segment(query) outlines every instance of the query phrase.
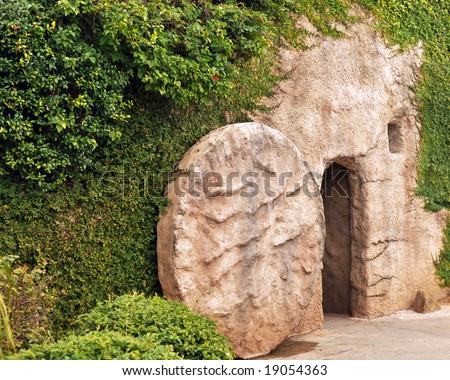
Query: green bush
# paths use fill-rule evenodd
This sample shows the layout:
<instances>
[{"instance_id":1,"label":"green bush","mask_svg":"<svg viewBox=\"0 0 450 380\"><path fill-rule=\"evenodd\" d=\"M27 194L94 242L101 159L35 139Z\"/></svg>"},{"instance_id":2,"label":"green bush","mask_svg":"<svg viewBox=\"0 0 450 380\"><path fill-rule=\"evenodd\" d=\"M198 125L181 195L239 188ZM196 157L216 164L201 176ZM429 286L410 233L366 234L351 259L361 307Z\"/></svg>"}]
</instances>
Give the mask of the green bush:
<instances>
[{"instance_id":1,"label":"green bush","mask_svg":"<svg viewBox=\"0 0 450 380\"><path fill-rule=\"evenodd\" d=\"M73 170L81 172L94 168L98 147L106 141L120 137L118 125L127 118L127 105L123 100L123 92L128 80L126 73L117 69L105 55L82 38L82 26L64 21L62 10L55 6L48 6L48 1L17 0L13 2L0 0L0 174L8 174L38 185L43 189L54 188L69 176Z\"/></svg>"},{"instance_id":2,"label":"green bush","mask_svg":"<svg viewBox=\"0 0 450 380\"><path fill-rule=\"evenodd\" d=\"M121 296L114 300L101 303L90 312L79 317L79 325L77 331L54 343L38 344L33 345L27 350L21 350L16 354L5 357L6 359L59 360L69 359L84 360L115 359L124 360L128 359L141 360L204 359L233 359L234 355L225 337L217 333L215 323L211 320L194 312L181 303L167 301L159 297L147 298L143 295L134 294Z\"/></svg>"},{"instance_id":3,"label":"green bush","mask_svg":"<svg viewBox=\"0 0 450 380\"><path fill-rule=\"evenodd\" d=\"M143 295L134 294L121 296L114 300L100 304L87 314L79 316L80 331L114 331L134 337L149 336L155 341L163 345L173 346L175 352L185 359L223 359L233 359L234 355L227 338L217 333L215 322L191 310L186 306L178 302L167 301L159 297L147 298Z\"/></svg>"},{"instance_id":4,"label":"green bush","mask_svg":"<svg viewBox=\"0 0 450 380\"><path fill-rule=\"evenodd\" d=\"M6 358L16 360L109 360L113 359L120 360L177 360L181 359L173 350L171 346L158 344L149 337L134 337L125 335L111 331L94 331L82 336L74 335L73 334L55 343L36 345L27 350L23 350Z\"/></svg>"},{"instance_id":5,"label":"green bush","mask_svg":"<svg viewBox=\"0 0 450 380\"><path fill-rule=\"evenodd\" d=\"M215 323L211 320L194 312L181 303L167 301L159 297L147 298L143 295L133 294L119 297L114 300L101 303L90 312L79 317L79 324L77 331L54 343L32 345L28 350L22 350L5 358L10 359L31 359L62 360L66 359L89 360L108 359L161 360L182 359L233 359L234 355L227 338L217 333Z\"/></svg>"},{"instance_id":6,"label":"green bush","mask_svg":"<svg viewBox=\"0 0 450 380\"><path fill-rule=\"evenodd\" d=\"M45 265L43 264L30 270L26 265L14 265L18 256L0 256L0 354L7 352L14 352L15 350L33 343L44 341L48 336L50 324L48 318L48 314L54 300L52 295L48 288L50 279L46 274Z\"/></svg>"},{"instance_id":7,"label":"green bush","mask_svg":"<svg viewBox=\"0 0 450 380\"><path fill-rule=\"evenodd\" d=\"M162 0L149 2L142 0L63 0L56 2L45 0L19 0L15 2L0 0L0 173L37 185L44 190L53 189L78 173L97 172L97 161L105 155L108 142L120 139L130 115L130 102L139 99L134 90L139 86L148 95L172 101L178 106L213 105L219 102L228 102L231 108L255 107L262 90L267 93L277 77L266 63L278 44L301 46L307 31L295 27L299 14L307 14L322 32L334 35L340 34L331 25L334 20L346 21L348 8L343 1L332 0L261 2ZM254 76L242 82L242 78L250 73ZM133 95L125 102L125 94Z\"/></svg>"}]
</instances>

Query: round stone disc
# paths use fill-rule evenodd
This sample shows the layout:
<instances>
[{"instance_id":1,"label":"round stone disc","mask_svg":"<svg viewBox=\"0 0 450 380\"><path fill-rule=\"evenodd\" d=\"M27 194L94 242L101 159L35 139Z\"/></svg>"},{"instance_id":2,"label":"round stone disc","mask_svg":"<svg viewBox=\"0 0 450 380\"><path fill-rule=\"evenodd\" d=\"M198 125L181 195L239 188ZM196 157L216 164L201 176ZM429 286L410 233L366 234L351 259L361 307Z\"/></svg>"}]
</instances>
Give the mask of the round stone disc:
<instances>
[{"instance_id":1,"label":"round stone disc","mask_svg":"<svg viewBox=\"0 0 450 380\"><path fill-rule=\"evenodd\" d=\"M230 338L234 349L239 357L248 358L268 353L284 340L300 322L304 311L311 299L321 268L325 229L322 203L316 178L311 172L304 158L294 144L280 132L258 123L242 123L223 127L210 133L197 142L179 163L179 171L168 187L169 206L161 216L158 226L158 261L159 277L165 296L170 299L180 300L195 310L216 320L219 331Z\"/></svg>"}]
</instances>

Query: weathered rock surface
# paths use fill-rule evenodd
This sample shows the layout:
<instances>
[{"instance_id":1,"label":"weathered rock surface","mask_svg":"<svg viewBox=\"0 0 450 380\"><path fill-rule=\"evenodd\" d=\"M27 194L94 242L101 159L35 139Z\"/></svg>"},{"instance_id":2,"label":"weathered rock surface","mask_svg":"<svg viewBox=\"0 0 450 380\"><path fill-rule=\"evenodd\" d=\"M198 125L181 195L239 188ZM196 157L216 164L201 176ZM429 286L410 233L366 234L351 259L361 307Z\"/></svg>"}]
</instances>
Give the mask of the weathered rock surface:
<instances>
[{"instance_id":1,"label":"weathered rock surface","mask_svg":"<svg viewBox=\"0 0 450 380\"><path fill-rule=\"evenodd\" d=\"M327 236L327 250L335 258L329 261L330 255L325 256L323 286L324 298L329 297L334 287L332 282L339 277L340 256L350 255L350 314L361 317L375 317L410 308L414 301L417 289L422 289L438 299L446 295L435 282L433 259L440 253L447 211L433 214L423 210L423 201L415 196L420 125L417 120L417 111L412 90L419 78L422 52L420 46L404 52L386 45L381 37L369 25L353 24L346 29L347 38L339 39L325 38L312 41L317 45L304 52L288 50L281 52L282 68L291 74L288 79L281 82L274 96L264 102L273 109L269 114L256 115L254 119L281 131L301 150L313 171L322 175L331 162L351 170L348 175L350 202L332 200L325 202L326 225L331 235ZM322 311L322 303L313 302L301 323L297 332L307 332L322 326L318 316ZM350 232L338 232L344 227L341 216L349 214ZM334 294L334 303L341 296ZM347 269L341 274L348 277Z\"/></svg>"},{"instance_id":2,"label":"weathered rock surface","mask_svg":"<svg viewBox=\"0 0 450 380\"><path fill-rule=\"evenodd\" d=\"M431 295L421 290L419 290L416 294L416 295L413 307L414 311L418 313L428 313L440 310L440 305L435 301Z\"/></svg>"},{"instance_id":3,"label":"weathered rock surface","mask_svg":"<svg viewBox=\"0 0 450 380\"><path fill-rule=\"evenodd\" d=\"M219 330L232 339L234 349L240 357L248 358L267 353L284 340L300 322L303 314L313 295L320 273L324 242L324 222L322 202L317 185L304 158L294 144L278 131L256 123L246 123L223 127L210 133L191 148L179 164L179 170L189 170L189 178L182 175L168 186L168 193L171 203L158 224L158 255L159 277L166 297L184 302L194 309L217 320Z\"/></svg>"},{"instance_id":4,"label":"weathered rock surface","mask_svg":"<svg viewBox=\"0 0 450 380\"><path fill-rule=\"evenodd\" d=\"M251 357L270 351L289 333L303 333L322 327L324 311L371 318L410 308L416 302L417 310L427 310L427 299L441 299L447 294L435 282L433 259L439 254L448 212L430 213L423 210L423 201L415 196L420 126L412 89L419 79L422 50L420 46L405 52L387 46L379 35L366 24L354 24L345 29L348 39L319 38L310 40L315 46L305 52L281 51L282 68L292 74L281 83L275 95L264 102L273 109L269 114L255 115L254 119L281 132L256 124L229 126L211 133L194 146L180 163L180 169L192 168L191 179L183 178L168 187L172 203L158 225L159 274L166 296L183 301L195 309L216 319L222 332L231 337L236 351L241 357ZM293 183L304 183L305 173L311 190L332 185L333 178L320 178L332 166L350 170L342 184L349 196L308 197L303 190L294 188ZM264 192L253 193L257 187L262 190L266 181L271 183L272 196ZM294 176L278 186L279 174L286 171ZM239 173L230 182L224 178L232 172ZM244 172L254 172L242 181L238 180ZM192 193L179 197L180 190L186 192L190 185ZM423 289L425 296L416 298L417 289ZM292 198L282 195L293 192ZM315 184L309 173L314 172Z\"/></svg>"}]
</instances>

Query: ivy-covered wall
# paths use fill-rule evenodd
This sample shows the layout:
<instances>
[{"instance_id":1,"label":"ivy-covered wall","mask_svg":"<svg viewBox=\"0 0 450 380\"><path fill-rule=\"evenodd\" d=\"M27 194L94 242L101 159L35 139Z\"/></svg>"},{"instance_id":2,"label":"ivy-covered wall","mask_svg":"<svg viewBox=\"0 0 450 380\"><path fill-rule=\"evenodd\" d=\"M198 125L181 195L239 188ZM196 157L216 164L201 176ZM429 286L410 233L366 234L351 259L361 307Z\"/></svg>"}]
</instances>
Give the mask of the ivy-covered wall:
<instances>
[{"instance_id":1,"label":"ivy-covered wall","mask_svg":"<svg viewBox=\"0 0 450 380\"><path fill-rule=\"evenodd\" d=\"M357 2L365 6L375 14L378 21L376 26L386 37L390 43L400 45L403 49L423 41L424 53L424 63L422 67L423 78L416 91L419 104L420 118L422 125L422 144L420 152L419 170L420 174L417 193L425 198L429 209L435 211L445 207L450 208L450 130L450 17L450 2L443 0L357 0Z\"/></svg>"},{"instance_id":2,"label":"ivy-covered wall","mask_svg":"<svg viewBox=\"0 0 450 380\"><path fill-rule=\"evenodd\" d=\"M416 93L419 109L419 116L422 126L418 167L419 175L417 194L425 199L427 208L431 211L437 211L443 208L449 209L450 205L450 51L450 1L443 0L357 0L357 2L373 12L378 20L376 26L386 37L390 43L397 44L404 48L423 41L424 53L424 62L422 68L422 80L416 89ZM449 286L450 270L449 237L450 224L449 220L444 239L444 247L440 257L436 263L436 273L442 286Z\"/></svg>"},{"instance_id":3,"label":"ivy-covered wall","mask_svg":"<svg viewBox=\"0 0 450 380\"><path fill-rule=\"evenodd\" d=\"M58 298L51 314L55 332L71 325L77 315L90 309L99 301L134 290L150 294L158 291L155 244L156 225L160 209L165 206L164 189L176 163L194 142L213 128L246 118L242 112L255 109L261 96L266 96L281 77L273 66L278 46L304 47L304 39L309 32L295 27L296 17L306 15L322 33L336 37L342 35L331 25L356 21L348 15L350 1L336 0L233 1L133 0L125 2L116 0L0 1L0 251L2 255L14 254L29 266L44 265ZM421 149L419 194L426 197L431 210L449 205L449 54L449 5L447 1L415 0L375 1L357 0L377 15L379 28L394 42L405 46L424 40L426 52L423 81L417 90L423 127L423 143Z\"/></svg>"}]
</instances>

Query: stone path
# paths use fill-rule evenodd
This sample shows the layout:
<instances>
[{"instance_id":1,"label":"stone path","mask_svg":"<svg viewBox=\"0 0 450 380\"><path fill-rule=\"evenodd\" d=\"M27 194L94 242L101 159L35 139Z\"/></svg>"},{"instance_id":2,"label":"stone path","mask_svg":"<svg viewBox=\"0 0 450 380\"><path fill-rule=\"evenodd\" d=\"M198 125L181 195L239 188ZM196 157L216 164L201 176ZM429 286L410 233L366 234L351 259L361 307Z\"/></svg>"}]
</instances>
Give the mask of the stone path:
<instances>
[{"instance_id":1,"label":"stone path","mask_svg":"<svg viewBox=\"0 0 450 380\"><path fill-rule=\"evenodd\" d=\"M419 314L412 311L402 311L389 316L370 320L357 319L339 315L325 315L325 329L301 336L293 337L286 341L270 354L259 359L302 359L307 360L322 359L335 359L339 360L358 359L445 359L450 360L450 304L445 304L440 311L428 314Z\"/></svg>"}]
</instances>

